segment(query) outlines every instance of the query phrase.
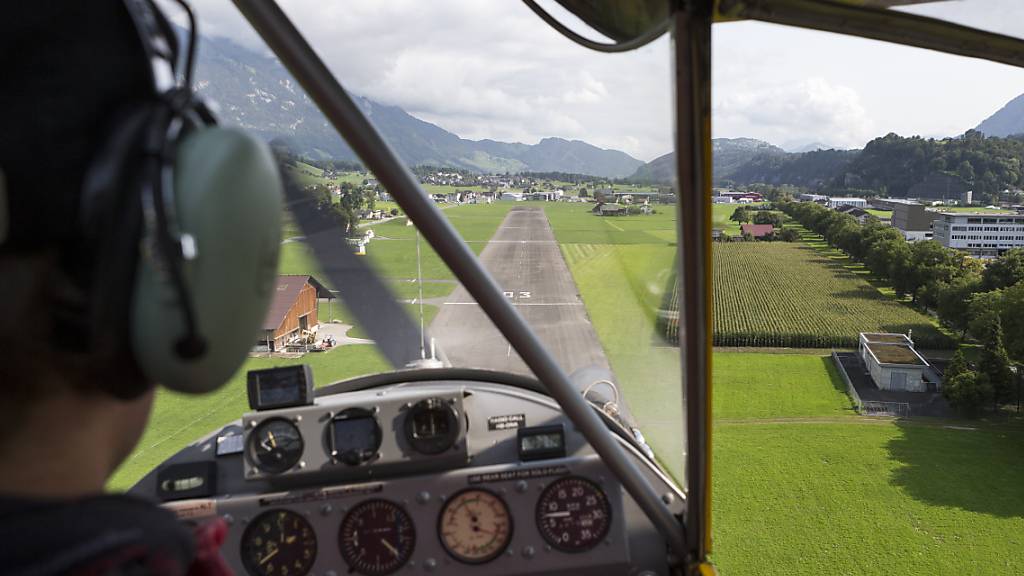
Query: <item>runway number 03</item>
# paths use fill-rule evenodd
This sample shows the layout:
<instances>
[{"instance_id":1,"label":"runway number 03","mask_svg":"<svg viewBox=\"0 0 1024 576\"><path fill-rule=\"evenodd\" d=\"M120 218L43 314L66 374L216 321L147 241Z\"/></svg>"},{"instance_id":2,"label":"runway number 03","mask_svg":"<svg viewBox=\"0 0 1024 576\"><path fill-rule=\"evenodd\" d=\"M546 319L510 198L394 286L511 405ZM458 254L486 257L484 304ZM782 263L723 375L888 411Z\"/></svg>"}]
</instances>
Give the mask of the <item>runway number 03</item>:
<instances>
[{"instance_id":1,"label":"runway number 03","mask_svg":"<svg viewBox=\"0 0 1024 576\"><path fill-rule=\"evenodd\" d=\"M526 299L531 298L531 291L518 291L518 299ZM506 298L513 299L517 299L516 292L512 291L505 291L504 294Z\"/></svg>"}]
</instances>

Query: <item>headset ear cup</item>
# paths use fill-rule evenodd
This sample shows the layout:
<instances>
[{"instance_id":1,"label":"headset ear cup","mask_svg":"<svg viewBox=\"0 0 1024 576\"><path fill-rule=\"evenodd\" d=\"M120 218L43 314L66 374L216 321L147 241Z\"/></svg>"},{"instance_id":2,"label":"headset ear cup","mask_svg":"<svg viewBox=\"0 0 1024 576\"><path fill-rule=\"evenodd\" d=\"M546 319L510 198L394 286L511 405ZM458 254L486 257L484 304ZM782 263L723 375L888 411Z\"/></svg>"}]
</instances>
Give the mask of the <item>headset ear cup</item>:
<instances>
[{"instance_id":1,"label":"headset ear cup","mask_svg":"<svg viewBox=\"0 0 1024 576\"><path fill-rule=\"evenodd\" d=\"M188 360L174 351L186 330L179 296L162 269L162 260L145 248L140 252L131 307L131 346L139 366L148 378L178 392L199 393L215 390L235 373L254 344L271 300L281 239L282 187L276 164L267 144L234 128L204 127L192 131L178 144L174 174L177 228L195 239L196 258L181 262L185 286L193 304L198 332L206 342L207 350L200 358Z\"/></svg>"}]
</instances>

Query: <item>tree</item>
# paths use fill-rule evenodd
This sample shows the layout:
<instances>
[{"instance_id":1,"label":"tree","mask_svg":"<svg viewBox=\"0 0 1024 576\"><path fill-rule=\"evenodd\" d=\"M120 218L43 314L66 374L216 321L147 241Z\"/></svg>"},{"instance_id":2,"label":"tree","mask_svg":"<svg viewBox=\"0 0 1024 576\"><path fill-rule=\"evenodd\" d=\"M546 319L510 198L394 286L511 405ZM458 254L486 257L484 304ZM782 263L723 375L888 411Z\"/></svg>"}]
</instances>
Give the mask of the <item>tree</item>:
<instances>
[{"instance_id":1,"label":"tree","mask_svg":"<svg viewBox=\"0 0 1024 576\"><path fill-rule=\"evenodd\" d=\"M988 264L983 273L984 286L985 290L995 290L1010 287L1024 280L1024 249L1016 248L1007 252L1001 257Z\"/></svg>"},{"instance_id":2,"label":"tree","mask_svg":"<svg viewBox=\"0 0 1024 576\"><path fill-rule=\"evenodd\" d=\"M949 380L961 374L972 371L972 367L967 360L962 348L958 348L956 352L944 371L943 378L943 385Z\"/></svg>"},{"instance_id":3,"label":"tree","mask_svg":"<svg viewBox=\"0 0 1024 576\"><path fill-rule=\"evenodd\" d=\"M800 235L795 229L791 228L783 228L779 234L779 239L785 242L796 242L800 240Z\"/></svg>"},{"instance_id":4,"label":"tree","mask_svg":"<svg viewBox=\"0 0 1024 576\"><path fill-rule=\"evenodd\" d=\"M973 167L969 161L963 160L958 167L957 172L961 179L966 183L972 183L975 177L975 173Z\"/></svg>"},{"instance_id":5,"label":"tree","mask_svg":"<svg viewBox=\"0 0 1024 576\"><path fill-rule=\"evenodd\" d=\"M1008 356L1004 346L1002 325L999 316L996 315L993 322L987 327L987 331L982 340L983 345L978 365L978 372L985 376L991 388L992 399L994 409L1000 404L1011 400L1013 391L1013 377Z\"/></svg>"},{"instance_id":6,"label":"tree","mask_svg":"<svg viewBox=\"0 0 1024 576\"><path fill-rule=\"evenodd\" d=\"M968 330L977 340L983 340L989 330L989 326L998 318L1003 306L1003 292L999 290L974 294L968 302Z\"/></svg>"},{"instance_id":7,"label":"tree","mask_svg":"<svg viewBox=\"0 0 1024 576\"><path fill-rule=\"evenodd\" d=\"M735 209L732 215L730 216L730 220L737 222L741 224L751 222L751 218L749 209L743 206L742 206Z\"/></svg>"},{"instance_id":8,"label":"tree","mask_svg":"<svg viewBox=\"0 0 1024 576\"><path fill-rule=\"evenodd\" d=\"M961 410L969 415L974 416L985 406L989 403L992 397L992 390L986 376L973 371L966 371L944 380L942 393L944 397L952 406Z\"/></svg>"},{"instance_id":9,"label":"tree","mask_svg":"<svg viewBox=\"0 0 1024 576\"><path fill-rule=\"evenodd\" d=\"M1024 310L1024 281L1008 288L1003 291L1001 306L1001 323L1003 328L1005 345L1009 356L1019 362L1024 362L1024 313L1020 312Z\"/></svg>"},{"instance_id":10,"label":"tree","mask_svg":"<svg viewBox=\"0 0 1024 576\"><path fill-rule=\"evenodd\" d=\"M940 317L948 326L964 335L969 328L970 314L967 304L973 295L980 290L981 282L980 276L976 274L965 274L955 278L948 282L939 281L934 288L935 307Z\"/></svg>"},{"instance_id":11,"label":"tree","mask_svg":"<svg viewBox=\"0 0 1024 576\"><path fill-rule=\"evenodd\" d=\"M757 211L752 219L755 224L769 224L776 228L781 228L783 225L783 217L778 213L767 211Z\"/></svg>"},{"instance_id":12,"label":"tree","mask_svg":"<svg viewBox=\"0 0 1024 576\"><path fill-rule=\"evenodd\" d=\"M948 281L954 277L958 268L958 263L953 251L944 247L936 241L931 240L914 243L910 249L910 257L903 280L913 300L917 301L921 288L929 284L941 281Z\"/></svg>"}]
</instances>

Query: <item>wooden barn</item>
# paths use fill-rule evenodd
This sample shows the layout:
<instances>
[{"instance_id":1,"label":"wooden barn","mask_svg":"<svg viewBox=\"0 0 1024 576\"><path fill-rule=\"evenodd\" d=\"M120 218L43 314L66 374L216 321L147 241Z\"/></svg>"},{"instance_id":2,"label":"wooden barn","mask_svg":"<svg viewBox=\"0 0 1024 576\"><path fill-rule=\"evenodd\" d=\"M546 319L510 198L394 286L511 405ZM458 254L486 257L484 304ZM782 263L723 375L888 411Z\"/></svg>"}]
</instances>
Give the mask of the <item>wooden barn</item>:
<instances>
[{"instance_id":1,"label":"wooden barn","mask_svg":"<svg viewBox=\"0 0 1024 576\"><path fill-rule=\"evenodd\" d=\"M273 352L283 351L288 343L301 337L304 330L315 331L318 325L317 308L318 298L334 298L328 289L310 275L282 275L277 278L275 291L256 346L257 350Z\"/></svg>"}]
</instances>

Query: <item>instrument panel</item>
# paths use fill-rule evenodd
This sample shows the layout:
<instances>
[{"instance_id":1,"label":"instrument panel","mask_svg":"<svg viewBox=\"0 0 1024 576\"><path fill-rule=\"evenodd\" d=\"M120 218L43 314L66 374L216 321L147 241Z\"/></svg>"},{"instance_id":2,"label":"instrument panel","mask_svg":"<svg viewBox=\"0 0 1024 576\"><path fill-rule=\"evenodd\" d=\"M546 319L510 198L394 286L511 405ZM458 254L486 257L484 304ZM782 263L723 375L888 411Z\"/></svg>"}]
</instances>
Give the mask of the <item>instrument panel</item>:
<instances>
[{"instance_id":1,"label":"instrument panel","mask_svg":"<svg viewBox=\"0 0 1024 576\"><path fill-rule=\"evenodd\" d=\"M230 525L222 551L235 572L255 576L338 576L346 573L373 576L414 573L511 575L534 574L669 574L665 542L550 397L493 383L432 385L398 386L323 397L308 405L248 412L240 422L202 440L158 468L133 489L133 493L163 493L166 506L188 523L220 516ZM639 451L622 441L651 479L681 513L683 496ZM189 487L181 498L159 491L165 485ZM175 477L176 469L193 475L209 469L209 478Z\"/></svg>"}]
</instances>

